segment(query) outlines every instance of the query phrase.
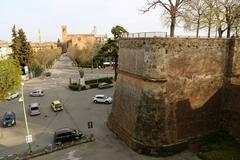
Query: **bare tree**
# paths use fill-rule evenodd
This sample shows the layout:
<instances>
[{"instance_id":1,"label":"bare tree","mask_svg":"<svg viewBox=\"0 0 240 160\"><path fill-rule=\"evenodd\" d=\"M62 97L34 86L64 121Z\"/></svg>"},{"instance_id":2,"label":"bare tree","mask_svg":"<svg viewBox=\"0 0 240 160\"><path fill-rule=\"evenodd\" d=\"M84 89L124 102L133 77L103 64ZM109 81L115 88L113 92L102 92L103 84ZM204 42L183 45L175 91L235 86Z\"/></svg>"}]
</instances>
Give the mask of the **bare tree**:
<instances>
[{"instance_id":1,"label":"bare tree","mask_svg":"<svg viewBox=\"0 0 240 160\"><path fill-rule=\"evenodd\" d=\"M195 30L196 28L196 37L199 37L199 30L204 27L202 23L203 19L202 17L204 12L206 11L207 7L205 4L204 0L192 0L190 1L186 1L186 4L184 8L183 18L184 22L184 28L188 30Z\"/></svg>"},{"instance_id":2,"label":"bare tree","mask_svg":"<svg viewBox=\"0 0 240 160\"><path fill-rule=\"evenodd\" d=\"M208 38L210 38L211 32L214 25L214 9L216 6L216 1L214 0L203 0L204 2L204 4L206 7L205 11L203 12L202 19L203 17L202 22L204 26L204 28L207 28L207 34Z\"/></svg>"},{"instance_id":3,"label":"bare tree","mask_svg":"<svg viewBox=\"0 0 240 160\"><path fill-rule=\"evenodd\" d=\"M227 31L227 38L229 38L231 33L231 30L235 22L239 17L240 16L239 7L240 3L239 0L215 0L218 2L215 4L218 4L214 10L214 13L216 21L216 25L219 36L221 38L224 32Z\"/></svg>"},{"instance_id":4,"label":"bare tree","mask_svg":"<svg viewBox=\"0 0 240 160\"><path fill-rule=\"evenodd\" d=\"M239 17L235 20L235 24L234 22L232 29L233 27L234 34L235 32L236 37L239 37L240 33L240 17ZM239 8L240 8L240 7L239 6ZM239 10L239 12L240 12L240 11Z\"/></svg>"},{"instance_id":5,"label":"bare tree","mask_svg":"<svg viewBox=\"0 0 240 160\"><path fill-rule=\"evenodd\" d=\"M166 17L170 19L170 37L174 37L174 33L176 24L176 20L182 13L182 9L184 4L186 0L147 0L146 7L141 11L144 13L148 12L152 9L154 9L159 6L164 8L167 13L168 13L169 17Z\"/></svg>"}]
</instances>

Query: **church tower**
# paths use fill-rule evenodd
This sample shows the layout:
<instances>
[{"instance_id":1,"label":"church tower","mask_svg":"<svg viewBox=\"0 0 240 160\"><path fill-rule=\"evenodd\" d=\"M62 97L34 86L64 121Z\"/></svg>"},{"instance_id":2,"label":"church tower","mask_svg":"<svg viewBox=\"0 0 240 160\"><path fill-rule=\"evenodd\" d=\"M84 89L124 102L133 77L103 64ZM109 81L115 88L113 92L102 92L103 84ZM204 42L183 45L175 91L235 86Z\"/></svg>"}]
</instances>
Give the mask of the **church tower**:
<instances>
[{"instance_id":1,"label":"church tower","mask_svg":"<svg viewBox=\"0 0 240 160\"><path fill-rule=\"evenodd\" d=\"M66 42L67 40L67 26L66 25L62 25L61 29L62 27L62 32L61 30L62 34L62 42Z\"/></svg>"}]
</instances>

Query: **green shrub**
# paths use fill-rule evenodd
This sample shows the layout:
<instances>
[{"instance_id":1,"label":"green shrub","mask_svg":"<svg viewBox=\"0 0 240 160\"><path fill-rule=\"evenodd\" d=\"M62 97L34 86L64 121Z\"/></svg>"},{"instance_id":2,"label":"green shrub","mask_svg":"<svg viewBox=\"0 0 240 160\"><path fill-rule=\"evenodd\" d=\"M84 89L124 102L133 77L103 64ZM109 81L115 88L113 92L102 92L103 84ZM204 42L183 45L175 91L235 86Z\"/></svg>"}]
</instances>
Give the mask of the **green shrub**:
<instances>
[{"instance_id":1,"label":"green shrub","mask_svg":"<svg viewBox=\"0 0 240 160\"><path fill-rule=\"evenodd\" d=\"M80 90L86 90L87 89L86 86L82 86L81 85Z\"/></svg>"},{"instance_id":2,"label":"green shrub","mask_svg":"<svg viewBox=\"0 0 240 160\"><path fill-rule=\"evenodd\" d=\"M89 84L90 88L97 88L98 87L98 83L91 83L93 84Z\"/></svg>"},{"instance_id":3,"label":"green shrub","mask_svg":"<svg viewBox=\"0 0 240 160\"><path fill-rule=\"evenodd\" d=\"M76 83L73 83L69 85L69 89L73 90L74 91L79 91L80 90L80 86Z\"/></svg>"},{"instance_id":4,"label":"green shrub","mask_svg":"<svg viewBox=\"0 0 240 160\"><path fill-rule=\"evenodd\" d=\"M113 77L103 77L105 78L94 79L85 81L85 84L89 84L98 83L105 82L111 84L112 84Z\"/></svg>"}]
</instances>

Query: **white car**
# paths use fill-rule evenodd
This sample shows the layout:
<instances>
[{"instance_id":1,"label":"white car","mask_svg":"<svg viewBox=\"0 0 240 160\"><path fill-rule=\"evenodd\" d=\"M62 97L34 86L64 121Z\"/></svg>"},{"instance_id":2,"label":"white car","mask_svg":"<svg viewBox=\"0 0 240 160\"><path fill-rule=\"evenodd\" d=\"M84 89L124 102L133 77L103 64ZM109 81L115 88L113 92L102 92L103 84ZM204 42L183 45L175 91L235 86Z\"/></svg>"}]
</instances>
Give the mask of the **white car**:
<instances>
[{"instance_id":1,"label":"white car","mask_svg":"<svg viewBox=\"0 0 240 160\"><path fill-rule=\"evenodd\" d=\"M93 97L93 102L96 103L104 103L108 104L112 103L112 98L104 95L95 95L95 97Z\"/></svg>"},{"instance_id":2,"label":"white car","mask_svg":"<svg viewBox=\"0 0 240 160\"><path fill-rule=\"evenodd\" d=\"M36 97L44 96L44 91L42 90L36 90L32 92L29 94L29 96Z\"/></svg>"},{"instance_id":3,"label":"white car","mask_svg":"<svg viewBox=\"0 0 240 160\"><path fill-rule=\"evenodd\" d=\"M17 98L18 97L19 97L20 94L17 92L15 93L8 93L9 96L5 99L10 100Z\"/></svg>"}]
</instances>

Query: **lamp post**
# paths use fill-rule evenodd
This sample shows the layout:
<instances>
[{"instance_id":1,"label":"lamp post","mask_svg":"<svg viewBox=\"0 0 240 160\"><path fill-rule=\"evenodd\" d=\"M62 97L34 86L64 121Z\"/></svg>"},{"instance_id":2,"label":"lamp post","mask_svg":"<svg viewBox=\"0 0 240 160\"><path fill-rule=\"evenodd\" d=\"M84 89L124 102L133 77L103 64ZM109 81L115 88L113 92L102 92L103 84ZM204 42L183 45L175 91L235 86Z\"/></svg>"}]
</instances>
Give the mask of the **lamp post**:
<instances>
[{"instance_id":1,"label":"lamp post","mask_svg":"<svg viewBox=\"0 0 240 160\"><path fill-rule=\"evenodd\" d=\"M22 102L23 111L24 115L24 117L26 128L27 134L26 139L26 143L28 143L29 149L30 154L32 152L31 145L32 139L32 135L29 134L28 122L27 119L25 107L24 95L23 90L24 83L22 81L21 86L21 93L22 95L20 99L19 98L19 102Z\"/></svg>"}]
</instances>

